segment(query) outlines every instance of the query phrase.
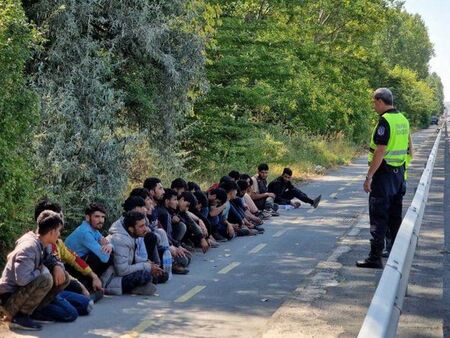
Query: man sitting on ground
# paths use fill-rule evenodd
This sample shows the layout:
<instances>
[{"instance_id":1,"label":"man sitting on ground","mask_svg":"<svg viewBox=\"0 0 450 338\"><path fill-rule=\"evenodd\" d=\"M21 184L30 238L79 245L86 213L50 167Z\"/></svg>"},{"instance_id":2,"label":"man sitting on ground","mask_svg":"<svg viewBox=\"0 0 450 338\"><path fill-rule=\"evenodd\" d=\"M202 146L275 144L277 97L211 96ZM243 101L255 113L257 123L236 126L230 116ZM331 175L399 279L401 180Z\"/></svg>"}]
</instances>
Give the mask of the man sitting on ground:
<instances>
[{"instance_id":1,"label":"man sitting on ground","mask_svg":"<svg viewBox=\"0 0 450 338\"><path fill-rule=\"evenodd\" d=\"M92 203L85 209L85 220L66 238L65 242L66 246L87 262L94 272L100 277L112 263L112 255L113 247L108 241L100 232L105 222L106 210L101 204L96 203Z\"/></svg>"},{"instance_id":2,"label":"man sitting on ground","mask_svg":"<svg viewBox=\"0 0 450 338\"><path fill-rule=\"evenodd\" d=\"M145 214L135 211L130 211L125 213L123 219L114 223L110 230L111 234L108 236L108 240L114 245L114 278L121 278L121 283L122 293L128 293L144 295L154 295L156 288L152 281L153 276L157 277L162 274L163 270L156 264L148 260L144 261L140 261L136 260L136 239L144 237L148 231L145 221ZM119 284L115 280L114 284Z\"/></svg>"},{"instance_id":3,"label":"man sitting on ground","mask_svg":"<svg viewBox=\"0 0 450 338\"><path fill-rule=\"evenodd\" d=\"M177 192L177 195L180 196L183 192L188 191L188 185L186 181L184 179L180 178L176 178L176 179L172 181L171 185L171 189L172 189Z\"/></svg>"},{"instance_id":4,"label":"man sitting on ground","mask_svg":"<svg viewBox=\"0 0 450 338\"><path fill-rule=\"evenodd\" d=\"M321 198L321 194L313 200L304 193L299 189L294 186L291 181L292 175L292 170L289 168L284 168L282 175L271 182L268 187L269 192L275 194L275 202L279 204L287 205L291 205L297 208L301 205L300 201L309 204L315 208L318 206Z\"/></svg>"},{"instance_id":5,"label":"man sitting on ground","mask_svg":"<svg viewBox=\"0 0 450 338\"><path fill-rule=\"evenodd\" d=\"M84 295L88 296L92 293L93 300L96 301L103 297L103 292L102 283L100 279L92 270L86 262L74 252L67 248L63 241L59 238L55 244L51 244L50 249L51 253L57 257L64 265L67 272L74 278L70 283L66 289L66 291L71 291L84 294ZM44 199L37 204L35 208L35 221L44 210L50 210L58 213L64 222L62 207L57 203Z\"/></svg>"},{"instance_id":6,"label":"man sitting on ground","mask_svg":"<svg viewBox=\"0 0 450 338\"><path fill-rule=\"evenodd\" d=\"M22 236L16 243L16 247L8 256L7 263L0 279L0 299L2 306L6 313L6 320L11 321L10 328L33 330L39 330L43 327L34 321L30 317L35 310L46 306L53 301L54 297L69 284L69 277L53 257L47 257L43 249L51 244L55 244L60 235L63 223L58 214L51 211L45 211L38 217L36 233L31 231ZM49 260L53 265L53 277L49 270Z\"/></svg>"},{"instance_id":7,"label":"man sitting on ground","mask_svg":"<svg viewBox=\"0 0 450 338\"><path fill-rule=\"evenodd\" d=\"M263 163L258 166L258 174L252 177L253 185L253 189L251 197L256 205L261 212L265 210L270 211L272 216L279 216L278 211L278 205L274 202L275 194L268 191L267 180L269 169L268 164Z\"/></svg>"},{"instance_id":8,"label":"man sitting on ground","mask_svg":"<svg viewBox=\"0 0 450 338\"><path fill-rule=\"evenodd\" d=\"M186 268L190 263L190 252L181 246L181 241L185 234L187 229L185 225L176 214L178 203L177 192L171 189L166 189L164 195L157 208L159 226L163 228L166 231L170 245L169 248L173 258L172 272L175 274L186 274L190 271Z\"/></svg>"}]
</instances>

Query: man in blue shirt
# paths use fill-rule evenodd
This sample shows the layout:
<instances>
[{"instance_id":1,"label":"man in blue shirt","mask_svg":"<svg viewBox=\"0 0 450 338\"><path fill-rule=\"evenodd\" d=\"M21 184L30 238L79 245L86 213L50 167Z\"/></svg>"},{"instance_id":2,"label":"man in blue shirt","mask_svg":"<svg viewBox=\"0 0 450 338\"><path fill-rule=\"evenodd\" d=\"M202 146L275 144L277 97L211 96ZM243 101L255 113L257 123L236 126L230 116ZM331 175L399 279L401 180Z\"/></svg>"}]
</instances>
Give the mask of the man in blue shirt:
<instances>
[{"instance_id":1,"label":"man in blue shirt","mask_svg":"<svg viewBox=\"0 0 450 338\"><path fill-rule=\"evenodd\" d=\"M85 220L69 235L65 241L66 246L86 261L95 273L100 276L112 263L112 256L113 246L108 241L100 232L104 224L106 215L106 211L103 205L96 203L92 203L85 209Z\"/></svg>"}]
</instances>

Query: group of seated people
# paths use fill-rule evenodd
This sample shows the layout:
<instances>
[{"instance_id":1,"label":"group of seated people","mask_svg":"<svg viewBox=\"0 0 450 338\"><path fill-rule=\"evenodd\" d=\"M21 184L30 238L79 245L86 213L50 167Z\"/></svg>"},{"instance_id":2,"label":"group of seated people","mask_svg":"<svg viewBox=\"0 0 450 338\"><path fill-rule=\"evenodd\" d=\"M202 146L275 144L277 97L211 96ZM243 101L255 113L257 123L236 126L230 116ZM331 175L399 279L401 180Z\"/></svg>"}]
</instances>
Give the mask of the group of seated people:
<instances>
[{"instance_id":1,"label":"group of seated people","mask_svg":"<svg viewBox=\"0 0 450 338\"><path fill-rule=\"evenodd\" d=\"M123 215L110 226L105 237L101 231L108 213L100 203L92 203L86 208L84 221L63 241L60 237L64 224L63 208L57 203L45 199L36 204L34 217L36 224L36 231L29 231L17 240L15 249L7 256L7 262L0 280L0 315L14 329L41 330L42 323L54 321L72 322L80 315L88 315L95 304L104 294L113 295L130 294L153 295L157 284L169 282L173 274L188 274L193 251L199 248L204 252L238 236L250 236L264 233L263 221L278 214L278 204L285 204L297 209L304 202L316 208L320 201L320 196L312 200L291 183L292 171L286 167L281 176L268 184L267 180L269 168L267 164L259 164L258 174L252 177L233 170L204 192L196 183L176 178L169 188L164 188L160 179L153 177L147 178L141 187L133 189L123 204Z\"/></svg>"}]
</instances>

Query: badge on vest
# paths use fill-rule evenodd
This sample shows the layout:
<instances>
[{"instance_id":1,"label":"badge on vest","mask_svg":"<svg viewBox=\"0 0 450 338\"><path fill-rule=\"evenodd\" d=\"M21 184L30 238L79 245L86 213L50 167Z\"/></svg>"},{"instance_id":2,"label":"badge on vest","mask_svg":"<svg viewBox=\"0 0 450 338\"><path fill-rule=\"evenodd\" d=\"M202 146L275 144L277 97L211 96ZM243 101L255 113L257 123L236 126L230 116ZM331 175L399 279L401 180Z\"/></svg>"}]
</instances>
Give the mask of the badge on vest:
<instances>
[{"instance_id":1,"label":"badge on vest","mask_svg":"<svg viewBox=\"0 0 450 338\"><path fill-rule=\"evenodd\" d=\"M385 128L384 126L380 126L377 131L377 133L379 136L383 136L385 132Z\"/></svg>"}]
</instances>

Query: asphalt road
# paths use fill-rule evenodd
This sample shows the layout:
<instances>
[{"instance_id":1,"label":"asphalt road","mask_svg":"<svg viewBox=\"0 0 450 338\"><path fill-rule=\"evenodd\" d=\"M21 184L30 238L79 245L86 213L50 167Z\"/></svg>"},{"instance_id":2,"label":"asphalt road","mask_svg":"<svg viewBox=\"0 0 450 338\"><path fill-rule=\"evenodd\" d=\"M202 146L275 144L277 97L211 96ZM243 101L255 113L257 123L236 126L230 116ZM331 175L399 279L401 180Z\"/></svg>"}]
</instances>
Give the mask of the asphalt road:
<instances>
[{"instance_id":1,"label":"asphalt road","mask_svg":"<svg viewBox=\"0 0 450 338\"><path fill-rule=\"evenodd\" d=\"M297 210L282 211L282 216L265 223L266 234L244 238L238 238L204 254L196 252L188 276L176 276L165 285L158 285L158 295L153 297L133 296L107 297L95 305L92 315L78 318L74 323L62 324L49 324L40 332L27 333L32 337L62 337L66 338L95 337L246 337L274 336L299 337L355 336L361 323L379 277L379 273L372 270L354 268L354 260L364 256L368 253L367 206L367 196L361 188L367 169L366 157L361 157L354 160L352 164L329 171L326 175L301 186L302 190L312 197L322 193L322 202L317 210L305 205ZM415 133L414 139L419 149L413 170L419 172L421 163L427 156L436 133L433 128ZM0 337L25 336L0 330Z\"/></svg>"}]
</instances>

